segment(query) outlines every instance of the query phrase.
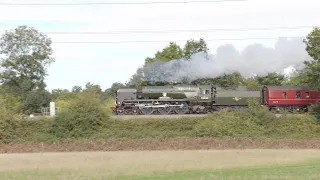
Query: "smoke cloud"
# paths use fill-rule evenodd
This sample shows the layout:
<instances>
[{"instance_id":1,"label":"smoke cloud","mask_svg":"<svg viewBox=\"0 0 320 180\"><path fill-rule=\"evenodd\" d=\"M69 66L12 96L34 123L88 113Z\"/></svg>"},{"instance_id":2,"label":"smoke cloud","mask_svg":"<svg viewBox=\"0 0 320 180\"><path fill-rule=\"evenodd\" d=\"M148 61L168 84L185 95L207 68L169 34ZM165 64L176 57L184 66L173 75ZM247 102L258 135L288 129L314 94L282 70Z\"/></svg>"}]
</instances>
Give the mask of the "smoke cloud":
<instances>
[{"instance_id":1,"label":"smoke cloud","mask_svg":"<svg viewBox=\"0 0 320 180\"><path fill-rule=\"evenodd\" d=\"M280 38L277 42L274 48L269 48L259 44L253 44L248 46L241 52L237 51L232 44L223 45L218 48L215 55L205 53L201 52L193 55L190 59L178 59L167 62L157 60L149 64L143 68L144 75L144 79L151 82L178 82L191 81L202 78L212 78L220 76L224 73L228 74L236 71L247 77L255 75L263 76L271 72L275 72L282 73L285 68L292 67L298 69L303 68L303 62L311 59L305 49L305 45L303 42L303 38L293 39Z\"/></svg>"}]
</instances>

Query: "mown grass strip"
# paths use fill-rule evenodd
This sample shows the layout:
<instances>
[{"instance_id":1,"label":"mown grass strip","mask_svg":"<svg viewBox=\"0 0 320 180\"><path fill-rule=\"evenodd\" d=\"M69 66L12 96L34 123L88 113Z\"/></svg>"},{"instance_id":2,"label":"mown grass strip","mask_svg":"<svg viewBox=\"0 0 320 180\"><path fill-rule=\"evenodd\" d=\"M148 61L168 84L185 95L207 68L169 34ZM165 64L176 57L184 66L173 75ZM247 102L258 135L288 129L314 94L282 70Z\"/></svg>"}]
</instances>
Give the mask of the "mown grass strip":
<instances>
[{"instance_id":1,"label":"mown grass strip","mask_svg":"<svg viewBox=\"0 0 320 180\"><path fill-rule=\"evenodd\" d=\"M313 180L320 179L320 160L318 159L307 162L293 164L273 165L269 166L249 167L234 168L217 170L186 171L179 172L165 173L155 173L148 175L134 176L125 176L115 178L121 180L150 180L148 179L157 180L162 180L166 179L175 180L185 180L198 179L205 180L209 179L230 180L254 180L258 179L263 180L270 180L268 179L277 180L283 179L290 180L305 180L303 179Z\"/></svg>"},{"instance_id":2,"label":"mown grass strip","mask_svg":"<svg viewBox=\"0 0 320 180\"><path fill-rule=\"evenodd\" d=\"M0 172L0 177L7 180L38 180L42 179L51 180L57 179L80 180L90 179L93 180L109 179L124 180L165 180L169 179L172 180L191 180L196 179L207 180L211 179L228 180L254 180L258 179L265 180L278 180L282 179L291 180L305 180L303 179L313 180L320 179L320 160L318 159L300 163L288 164L274 165L251 167L223 168L225 169L209 170L186 171L174 172L156 172L132 176L124 176L120 174L116 174L106 169L101 168L97 169L79 170L72 169L50 170L43 171L37 170L18 172Z\"/></svg>"}]
</instances>

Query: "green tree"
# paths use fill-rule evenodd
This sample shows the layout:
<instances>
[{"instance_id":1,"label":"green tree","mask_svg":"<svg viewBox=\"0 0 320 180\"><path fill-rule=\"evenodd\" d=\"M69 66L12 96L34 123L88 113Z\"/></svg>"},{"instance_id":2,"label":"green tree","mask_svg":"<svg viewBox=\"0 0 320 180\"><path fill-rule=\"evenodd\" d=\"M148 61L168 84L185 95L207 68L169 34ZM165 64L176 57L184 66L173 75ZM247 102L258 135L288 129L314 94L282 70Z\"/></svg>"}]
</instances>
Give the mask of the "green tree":
<instances>
[{"instance_id":1,"label":"green tree","mask_svg":"<svg viewBox=\"0 0 320 180\"><path fill-rule=\"evenodd\" d=\"M57 88L59 89L55 89L51 91L52 99L53 100L55 100L60 97L61 94L65 93L69 93L69 90L65 89L63 89Z\"/></svg>"},{"instance_id":2,"label":"green tree","mask_svg":"<svg viewBox=\"0 0 320 180\"><path fill-rule=\"evenodd\" d=\"M132 75L127 84L127 86L132 87L137 86L143 82L144 81L143 68L140 67L140 69L139 67L134 75Z\"/></svg>"},{"instance_id":3,"label":"green tree","mask_svg":"<svg viewBox=\"0 0 320 180\"><path fill-rule=\"evenodd\" d=\"M316 26L307 36L305 40L304 38L304 42L306 45L306 51L308 52L309 56L313 58L312 60L304 62L305 66L305 68L300 71L298 71L298 75L294 78L295 82L297 82L302 85L306 85L313 89L319 89L320 87L320 37L319 39L320 33L320 29ZM319 103L313 105L309 108L310 110L310 114L314 116L317 123L320 123L320 102L317 102Z\"/></svg>"},{"instance_id":4,"label":"green tree","mask_svg":"<svg viewBox=\"0 0 320 180\"><path fill-rule=\"evenodd\" d=\"M304 38L304 42L306 45L306 50L311 57L315 60L319 60L320 56L320 37L319 39L320 33L320 29L317 27L316 26L307 36L305 40Z\"/></svg>"},{"instance_id":5,"label":"green tree","mask_svg":"<svg viewBox=\"0 0 320 180\"><path fill-rule=\"evenodd\" d=\"M203 38L200 38L200 40L196 41L192 39L187 41L184 47L183 52L183 56L188 59L194 54L195 54L199 52L203 52L207 53L208 51L209 50L205 41Z\"/></svg>"},{"instance_id":6,"label":"green tree","mask_svg":"<svg viewBox=\"0 0 320 180\"><path fill-rule=\"evenodd\" d=\"M3 70L0 75L1 82L7 89L13 93L18 94L26 94L31 91L37 89L44 89L45 86L44 79L47 74L47 66L54 62L54 58L52 56L51 39L49 38L32 27L23 26L19 26L11 31L6 31L0 40L0 54L3 54L5 57L1 61L1 66Z\"/></svg>"},{"instance_id":7,"label":"green tree","mask_svg":"<svg viewBox=\"0 0 320 180\"><path fill-rule=\"evenodd\" d=\"M141 81L135 85L137 86L135 87L147 86L151 84L146 81L143 80Z\"/></svg>"},{"instance_id":8,"label":"green tree","mask_svg":"<svg viewBox=\"0 0 320 180\"><path fill-rule=\"evenodd\" d=\"M3 90L0 86L0 98L2 101L5 108L14 113L21 113L22 111L21 97L17 95L15 95L9 92L5 92L5 90Z\"/></svg>"},{"instance_id":9,"label":"green tree","mask_svg":"<svg viewBox=\"0 0 320 180\"><path fill-rule=\"evenodd\" d=\"M71 91L75 93L83 92L82 91L82 87L80 86L74 86Z\"/></svg>"},{"instance_id":10,"label":"green tree","mask_svg":"<svg viewBox=\"0 0 320 180\"><path fill-rule=\"evenodd\" d=\"M286 80L286 78L284 74L280 74L273 72L275 73L269 73L268 75L264 76L256 76L257 81L258 79L259 84L269 86L281 86Z\"/></svg>"},{"instance_id":11,"label":"green tree","mask_svg":"<svg viewBox=\"0 0 320 180\"><path fill-rule=\"evenodd\" d=\"M85 89L81 92L83 93L80 93L81 96L85 94L91 94L91 95L96 97L97 98L101 100L99 101L103 102L105 99L106 98L104 93L103 92L101 87L99 86L101 85L90 83L92 82L88 82L85 86Z\"/></svg>"},{"instance_id":12,"label":"green tree","mask_svg":"<svg viewBox=\"0 0 320 180\"><path fill-rule=\"evenodd\" d=\"M152 62L156 60L167 62L175 59L179 59L183 57L183 51L180 46L173 42L170 42L169 46L167 46L161 51L157 51L154 58L147 57L145 60L145 64L151 63Z\"/></svg>"},{"instance_id":13,"label":"green tree","mask_svg":"<svg viewBox=\"0 0 320 180\"><path fill-rule=\"evenodd\" d=\"M262 86L259 82L255 77L250 77L245 79L244 80L243 85L251 89L258 89L262 88Z\"/></svg>"},{"instance_id":14,"label":"green tree","mask_svg":"<svg viewBox=\"0 0 320 180\"><path fill-rule=\"evenodd\" d=\"M301 85L308 86L311 88L316 89L320 87L320 37L319 39L320 33L320 29L316 27L311 31L303 41L306 45L306 50L311 58L313 59L309 61L304 61L305 68L301 69L302 70L297 70L291 75L290 80L287 84L294 85Z\"/></svg>"},{"instance_id":15,"label":"green tree","mask_svg":"<svg viewBox=\"0 0 320 180\"><path fill-rule=\"evenodd\" d=\"M305 68L299 72L299 79L301 83L307 85L312 88L320 88L320 37L319 39L320 33L320 29L316 27L313 31L310 32L304 41L306 45L306 50L308 53L313 59L313 60L304 62L305 66Z\"/></svg>"},{"instance_id":16,"label":"green tree","mask_svg":"<svg viewBox=\"0 0 320 180\"><path fill-rule=\"evenodd\" d=\"M211 84L226 87L234 87L239 86L244 84L244 79L242 75L238 72L234 72L230 74L224 74L220 76L215 78L211 78L199 79L192 82L192 84L201 84L199 85Z\"/></svg>"},{"instance_id":17,"label":"green tree","mask_svg":"<svg viewBox=\"0 0 320 180\"><path fill-rule=\"evenodd\" d=\"M71 102L76 98L77 98L78 93L70 92L68 90L64 90L60 92L57 97L54 101L56 102L56 107L58 107L62 110L67 110L71 106Z\"/></svg>"},{"instance_id":18,"label":"green tree","mask_svg":"<svg viewBox=\"0 0 320 180\"><path fill-rule=\"evenodd\" d=\"M313 60L309 62L305 62L306 68L302 70L300 78L302 82L302 83L307 85L311 88L316 89L320 88L320 61L318 60Z\"/></svg>"},{"instance_id":19,"label":"green tree","mask_svg":"<svg viewBox=\"0 0 320 180\"><path fill-rule=\"evenodd\" d=\"M115 97L116 97L116 93L119 88L127 87L125 85L125 84L117 82L113 83L111 87L105 90L105 92L108 96Z\"/></svg>"},{"instance_id":20,"label":"green tree","mask_svg":"<svg viewBox=\"0 0 320 180\"><path fill-rule=\"evenodd\" d=\"M230 74L226 74L220 77L216 78L219 85L222 86L228 87L231 86L239 86L243 84L244 79L242 75L238 72L234 72Z\"/></svg>"},{"instance_id":21,"label":"green tree","mask_svg":"<svg viewBox=\"0 0 320 180\"><path fill-rule=\"evenodd\" d=\"M84 88L83 92L89 92L89 91L97 95L101 95L102 91L101 87L99 86L101 85L90 83L92 82L88 82L85 86L85 90Z\"/></svg>"},{"instance_id":22,"label":"green tree","mask_svg":"<svg viewBox=\"0 0 320 180\"><path fill-rule=\"evenodd\" d=\"M27 114L37 113L41 113L41 107L49 107L50 102L52 99L51 93L45 90L33 90L27 94L25 99L23 101L22 105L23 111Z\"/></svg>"}]
</instances>

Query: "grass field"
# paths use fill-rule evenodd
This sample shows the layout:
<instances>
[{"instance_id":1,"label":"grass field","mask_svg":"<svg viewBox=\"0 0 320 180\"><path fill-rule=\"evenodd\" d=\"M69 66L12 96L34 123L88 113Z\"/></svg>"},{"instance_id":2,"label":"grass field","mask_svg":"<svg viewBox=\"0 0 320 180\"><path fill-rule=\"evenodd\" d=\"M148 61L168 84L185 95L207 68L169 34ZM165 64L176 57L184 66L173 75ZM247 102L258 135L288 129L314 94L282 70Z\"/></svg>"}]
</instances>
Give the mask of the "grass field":
<instances>
[{"instance_id":1,"label":"grass field","mask_svg":"<svg viewBox=\"0 0 320 180\"><path fill-rule=\"evenodd\" d=\"M293 179L320 179L320 150L256 150L208 150L186 151L132 151L110 152L81 152L59 153L36 153L0 154L0 179L13 180L41 180L39 179L52 180L56 179L63 180L77 180L120 179L121 180L134 179L138 180L143 179L227 179L233 180L238 179Z\"/></svg>"}]
</instances>

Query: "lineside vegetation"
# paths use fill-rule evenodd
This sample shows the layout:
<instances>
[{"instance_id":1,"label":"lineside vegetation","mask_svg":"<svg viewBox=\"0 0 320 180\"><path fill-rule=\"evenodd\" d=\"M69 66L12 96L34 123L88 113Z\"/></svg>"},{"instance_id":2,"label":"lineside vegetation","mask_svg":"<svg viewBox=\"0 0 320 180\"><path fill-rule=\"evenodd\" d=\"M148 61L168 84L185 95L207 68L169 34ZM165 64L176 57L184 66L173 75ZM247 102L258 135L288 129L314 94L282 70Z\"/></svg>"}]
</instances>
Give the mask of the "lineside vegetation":
<instances>
[{"instance_id":1,"label":"lineside vegetation","mask_svg":"<svg viewBox=\"0 0 320 180\"><path fill-rule=\"evenodd\" d=\"M54 118L42 118L28 119L21 115L16 115L1 105L0 112L1 116L0 125L0 143L27 142L34 141L38 142L49 141L58 141L68 139L88 140L101 139L114 139L123 138L127 139L152 138L158 138L162 139L178 137L238 137L287 138L312 139L320 136L320 126L317 120L317 116L310 115L296 116L290 116L284 115L280 117L276 117L266 109L256 105L257 102L253 100L249 102L250 106L247 110L233 112L223 111L211 114L204 117L198 118L162 119L145 119L117 120L109 118L110 114L110 110L93 95L89 93L78 97L70 104L69 108L61 112Z\"/></svg>"}]
</instances>

